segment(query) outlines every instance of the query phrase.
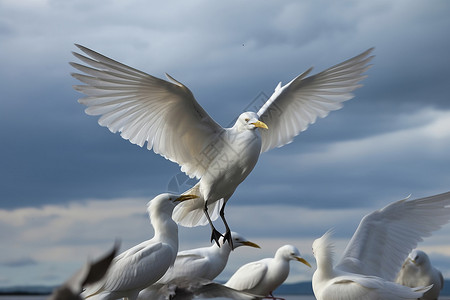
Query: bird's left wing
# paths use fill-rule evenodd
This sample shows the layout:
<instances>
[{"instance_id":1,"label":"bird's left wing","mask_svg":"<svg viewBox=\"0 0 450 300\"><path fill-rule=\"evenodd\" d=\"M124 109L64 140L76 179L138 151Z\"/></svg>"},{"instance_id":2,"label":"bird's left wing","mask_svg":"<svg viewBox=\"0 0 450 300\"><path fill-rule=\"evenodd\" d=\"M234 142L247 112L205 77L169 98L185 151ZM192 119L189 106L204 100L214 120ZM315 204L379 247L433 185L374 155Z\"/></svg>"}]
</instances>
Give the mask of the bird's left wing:
<instances>
[{"instance_id":1,"label":"bird's left wing","mask_svg":"<svg viewBox=\"0 0 450 300\"><path fill-rule=\"evenodd\" d=\"M364 217L346 248L341 259L336 268L344 271L380 277L393 282L405 259L408 255L424 237L430 236L434 232L450 221L450 192L441 194L414 200L406 199L394 202L379 210L372 212Z\"/></svg>"},{"instance_id":2,"label":"bird's left wing","mask_svg":"<svg viewBox=\"0 0 450 300\"><path fill-rule=\"evenodd\" d=\"M78 101L86 106L86 113L90 115L100 115L99 124L106 127L112 132L121 132L121 136L129 141L142 147L147 141L147 148L180 165L182 170L191 177L201 177L208 166L204 157L204 153L223 128L215 122L197 102L188 88L168 75L170 82L160 79L111 59L85 47L78 45L76 46L88 56L77 53L72 53L86 65L71 62L72 66L85 74L73 73L74 77L85 84L73 87L88 96Z\"/></svg>"},{"instance_id":3,"label":"bird's left wing","mask_svg":"<svg viewBox=\"0 0 450 300\"><path fill-rule=\"evenodd\" d=\"M58 300L81 299L78 295L82 292L82 288L86 285L92 284L101 280L106 273L117 252L119 247L119 243L116 243L112 250L107 253L102 257L94 261L86 263L81 270L77 272L59 288L55 289L51 296L50 296L49 300Z\"/></svg>"},{"instance_id":4,"label":"bird's left wing","mask_svg":"<svg viewBox=\"0 0 450 300\"><path fill-rule=\"evenodd\" d=\"M259 119L268 126L269 130L260 130L262 141L262 146L261 153L276 147L280 147L292 141L294 137L302 131L306 130L309 124L313 124L317 117L324 117L331 111L342 108L342 102L353 98L352 91L361 86L359 83L365 76L361 75L371 66L367 65L374 56L369 56L373 49L369 49L361 54L315 75L307 77L312 68L309 69L284 86L279 83L272 95L261 108L258 112Z\"/></svg>"},{"instance_id":5,"label":"bird's left wing","mask_svg":"<svg viewBox=\"0 0 450 300\"><path fill-rule=\"evenodd\" d=\"M243 291L251 289L258 285L264 277L267 272L267 266L265 263L259 262L254 262L246 264L239 268L225 284L226 286L239 290Z\"/></svg>"}]
</instances>

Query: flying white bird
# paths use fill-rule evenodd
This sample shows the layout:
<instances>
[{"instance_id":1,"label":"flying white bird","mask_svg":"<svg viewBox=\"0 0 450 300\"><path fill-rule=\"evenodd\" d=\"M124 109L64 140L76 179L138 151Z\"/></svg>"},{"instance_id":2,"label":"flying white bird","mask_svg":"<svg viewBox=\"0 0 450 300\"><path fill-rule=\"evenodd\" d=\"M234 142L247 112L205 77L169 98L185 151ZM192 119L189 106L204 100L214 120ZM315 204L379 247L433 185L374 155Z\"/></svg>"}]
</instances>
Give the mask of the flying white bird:
<instances>
[{"instance_id":1,"label":"flying white bird","mask_svg":"<svg viewBox=\"0 0 450 300\"><path fill-rule=\"evenodd\" d=\"M409 255L405 261L397 277L396 282L403 285L412 287L432 285L434 286L419 299L430 300L438 299L441 290L444 284L444 279L442 274L439 270L432 266L428 255L423 251L415 249Z\"/></svg>"},{"instance_id":2,"label":"flying white bird","mask_svg":"<svg viewBox=\"0 0 450 300\"><path fill-rule=\"evenodd\" d=\"M92 284L101 280L106 273L114 257L115 257L119 247L119 243L116 243L112 250L107 253L101 258L100 258L95 261L86 263L85 265L60 287L56 288L48 299L51 300L83 300L80 296L84 286Z\"/></svg>"},{"instance_id":3,"label":"flying white bird","mask_svg":"<svg viewBox=\"0 0 450 300\"><path fill-rule=\"evenodd\" d=\"M209 288L215 284L211 281L221 273L227 264L229 256L232 250L231 245L223 240L221 248L215 244L208 247L199 248L178 252L174 265L170 267L161 279L155 284L141 291L139 295L138 299L156 299L158 292L163 291L165 295L170 289L172 298L178 293L188 293L193 294L197 293L201 294L207 289L202 284L206 284ZM256 244L249 241L239 234L235 232L231 232L234 249L243 246L248 246L256 248L261 248ZM193 279L191 284L189 284L189 278ZM161 289L165 283L168 287Z\"/></svg>"},{"instance_id":4,"label":"flying white bird","mask_svg":"<svg viewBox=\"0 0 450 300\"><path fill-rule=\"evenodd\" d=\"M355 233L347 246L341 259L333 268L332 245L330 238L331 233L327 232L313 243L313 253L316 259L317 267L312 280L314 294L318 300L353 299L418 299L432 286L425 286L413 288L403 286L394 282L403 262L411 250L416 247L418 242L448 222L450 218L450 192L414 200L406 199L391 203L382 209L373 212L365 216L361 221Z\"/></svg>"},{"instance_id":5,"label":"flying white bird","mask_svg":"<svg viewBox=\"0 0 450 300\"><path fill-rule=\"evenodd\" d=\"M305 259L301 257L297 248L291 245L284 245L276 251L274 258L267 258L246 264L239 268L225 284L225 286L241 291L257 295L273 297L272 292L286 280L289 274L290 268L289 261L294 260L301 262L310 267L310 264Z\"/></svg>"},{"instance_id":6,"label":"flying white bird","mask_svg":"<svg viewBox=\"0 0 450 300\"><path fill-rule=\"evenodd\" d=\"M272 95L258 112L243 112L231 128L224 128L214 121L198 103L188 88L167 74L168 81L160 79L106 57L83 46L77 45L87 56L72 53L88 66L71 62L72 66L85 74L71 74L86 85L73 86L77 90L88 96L78 101L87 107L85 111L88 115L100 115L99 124L108 128L112 133L121 132L121 136L134 144L142 146L147 142L147 148L180 165L182 171L191 177L200 179L198 183L186 193L199 195L199 199L180 205L175 209L173 217L177 223L189 227L210 224L212 232L211 239L219 243L220 234L215 228L212 222L220 215L226 228L225 239L231 243L230 229L226 221L224 213L225 205L237 187L253 169L261 153L291 142L296 135L303 131L319 117L325 117L330 111L342 108L342 102L353 98L352 91L361 86L359 82L366 76L361 75L370 67L369 62L372 58L370 49L357 56L308 78L311 68L283 86L279 83Z\"/></svg>"},{"instance_id":7,"label":"flying white bird","mask_svg":"<svg viewBox=\"0 0 450 300\"><path fill-rule=\"evenodd\" d=\"M162 277L169 267L175 260L178 249L178 227L171 217L174 207L182 201L193 199L198 196L192 195L175 195L166 193L157 196L148 203L148 211L151 222L154 229L154 237L129 249L115 257L106 275L101 281L86 287L86 289L81 295L86 299L92 299L111 300L125 297L131 300L137 299L138 293L146 287L154 283Z\"/></svg>"}]
</instances>

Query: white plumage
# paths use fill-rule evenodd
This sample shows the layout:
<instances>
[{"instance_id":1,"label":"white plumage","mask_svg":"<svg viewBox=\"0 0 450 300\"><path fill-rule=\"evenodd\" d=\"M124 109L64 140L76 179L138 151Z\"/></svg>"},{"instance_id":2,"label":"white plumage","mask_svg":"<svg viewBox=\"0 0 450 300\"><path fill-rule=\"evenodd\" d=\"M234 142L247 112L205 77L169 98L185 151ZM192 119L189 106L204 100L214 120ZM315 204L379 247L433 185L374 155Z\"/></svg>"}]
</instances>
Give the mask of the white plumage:
<instances>
[{"instance_id":1,"label":"white plumage","mask_svg":"<svg viewBox=\"0 0 450 300\"><path fill-rule=\"evenodd\" d=\"M138 299L156 299L161 292L166 293L170 291L172 297L179 293L190 294L194 295L204 293L206 289L203 284L207 285L208 287L217 286L211 281L221 273L227 264L229 256L232 250L231 245L223 240L221 247L214 244L209 247L205 247L182 251L178 253L174 265L170 267L161 279L155 284L141 291L139 295ZM249 241L236 232L232 232L233 245L235 249L241 246L247 246L259 248L257 244ZM227 293L231 291L224 289ZM168 285L164 289L163 285ZM191 283L188 281L192 279Z\"/></svg>"},{"instance_id":2,"label":"white plumage","mask_svg":"<svg viewBox=\"0 0 450 300\"><path fill-rule=\"evenodd\" d=\"M289 274L290 266L289 261L294 260L299 261L311 267L309 263L299 255L300 253L297 248L291 245L284 245L276 251L274 258L267 258L246 264L239 268L225 284L225 286L241 291L265 297L266 296L272 296L272 292L286 280Z\"/></svg>"},{"instance_id":3,"label":"white plumage","mask_svg":"<svg viewBox=\"0 0 450 300\"><path fill-rule=\"evenodd\" d=\"M416 249L409 254L400 271L396 280L397 283L407 286L413 287L433 285L434 286L419 299L423 300L431 300L438 299L441 290L444 284L444 279L442 274L437 268L433 267L427 254L423 251Z\"/></svg>"},{"instance_id":4,"label":"white plumage","mask_svg":"<svg viewBox=\"0 0 450 300\"><path fill-rule=\"evenodd\" d=\"M91 299L112 300L124 297L133 300L137 298L139 291L160 279L171 265L174 263L178 249L178 231L177 224L172 220L171 215L175 206L182 201L192 199L196 197L195 195L186 195L180 196L165 193L157 196L149 202L148 211L152 225L154 229L154 237L129 249L115 257L105 277L100 281L87 287L82 296L87 299Z\"/></svg>"},{"instance_id":5,"label":"white plumage","mask_svg":"<svg viewBox=\"0 0 450 300\"><path fill-rule=\"evenodd\" d=\"M71 65L85 74L73 74L73 76L85 84L74 88L88 96L78 101L87 106L86 113L90 115L100 115L99 124L108 128L113 132L121 132L122 137L142 147L146 142L148 148L181 166L181 170L191 177L200 179L197 185L187 193L201 196L195 201L180 205L175 209L173 217L180 224L186 226L204 225L209 223L212 229L212 238L218 243L220 233L214 228L212 221L220 215L226 228L225 238L231 242L230 230L224 215L225 205L237 187L253 169L261 153L276 147L280 147L292 141L295 136L305 129L319 117L324 117L331 111L341 108L343 102L354 97L351 93L365 76L362 75L369 67L371 49L355 57L308 78L311 68L284 86L278 85L274 93L258 112L243 112L232 128L223 128L213 120L197 102L188 88L168 75L169 82L155 77L120 63L82 46L76 45L88 56L73 54L88 66L72 62ZM213 212L210 217L208 211Z\"/></svg>"},{"instance_id":6,"label":"white plumage","mask_svg":"<svg viewBox=\"0 0 450 300\"><path fill-rule=\"evenodd\" d=\"M340 261L333 268L332 247L330 239L331 232L327 232L313 243L313 252L317 262L317 267L312 280L314 294L318 300L353 299L418 299L431 286L411 288L400 285L393 282L409 252L416 247L418 242L448 222L450 218L450 192L433 196L414 200L404 199L390 204L382 209L373 212L365 216L361 221L355 233L346 248Z\"/></svg>"}]
</instances>

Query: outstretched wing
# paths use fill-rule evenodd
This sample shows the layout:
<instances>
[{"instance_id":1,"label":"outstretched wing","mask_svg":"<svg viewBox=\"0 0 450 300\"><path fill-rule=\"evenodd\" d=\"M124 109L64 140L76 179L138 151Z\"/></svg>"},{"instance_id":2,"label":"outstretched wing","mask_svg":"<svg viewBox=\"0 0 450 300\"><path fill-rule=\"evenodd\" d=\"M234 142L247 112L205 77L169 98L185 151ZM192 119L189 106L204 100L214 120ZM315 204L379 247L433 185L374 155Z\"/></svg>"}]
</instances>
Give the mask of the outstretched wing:
<instances>
[{"instance_id":1,"label":"outstretched wing","mask_svg":"<svg viewBox=\"0 0 450 300\"><path fill-rule=\"evenodd\" d=\"M450 220L450 192L437 195L413 200L400 200L367 215L362 219L355 233L347 246L342 258L336 268L344 271L380 277L393 282L403 262L408 255L424 237L430 236L433 231L437 230Z\"/></svg>"},{"instance_id":2,"label":"outstretched wing","mask_svg":"<svg viewBox=\"0 0 450 300\"><path fill-rule=\"evenodd\" d=\"M331 111L336 110L341 108L343 102L353 98L352 91L361 86L359 82L367 76L362 75L371 65L367 65L374 56L369 56L373 49L369 49L359 55L319 73L315 75L307 77L312 68L309 69L284 86L279 83L271 97L266 102L257 113L260 120L267 124L269 130L260 130L262 141L262 146L261 153L276 147L280 147L292 141L294 137L302 131L306 130L309 124L313 124L317 117L324 117Z\"/></svg>"},{"instance_id":3,"label":"outstretched wing","mask_svg":"<svg viewBox=\"0 0 450 300\"><path fill-rule=\"evenodd\" d=\"M120 132L122 137L142 147L147 141L147 148L180 165L182 171L190 176L200 178L205 171L206 166L200 162L204 151L218 133L223 130L205 111L197 102L189 89L168 75L170 82L157 78L113 60L83 46L77 45L87 56L73 53L76 57L86 64L70 63L74 67L85 74L75 73L71 75L85 84L73 87L88 96L78 101L87 106L85 112L89 115L97 115L101 116L98 122L102 126L108 127L111 132Z\"/></svg>"}]
</instances>

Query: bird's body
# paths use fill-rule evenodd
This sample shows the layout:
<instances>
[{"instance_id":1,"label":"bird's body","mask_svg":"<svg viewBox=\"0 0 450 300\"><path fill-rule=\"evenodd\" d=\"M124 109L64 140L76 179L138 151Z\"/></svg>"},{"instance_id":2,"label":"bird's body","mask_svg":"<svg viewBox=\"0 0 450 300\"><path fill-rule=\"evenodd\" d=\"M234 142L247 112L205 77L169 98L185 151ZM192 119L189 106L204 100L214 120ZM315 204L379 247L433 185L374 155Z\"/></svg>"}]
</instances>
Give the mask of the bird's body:
<instances>
[{"instance_id":1,"label":"bird's body","mask_svg":"<svg viewBox=\"0 0 450 300\"><path fill-rule=\"evenodd\" d=\"M275 254L274 258L267 258L246 264L239 268L225 284L225 286L241 291L265 297L269 295L286 280L289 274L290 267L289 260L296 260L310 266L308 262L302 258L300 256L298 249L291 245L286 245L279 248Z\"/></svg>"},{"instance_id":2,"label":"bird's body","mask_svg":"<svg viewBox=\"0 0 450 300\"><path fill-rule=\"evenodd\" d=\"M427 285L410 288L393 282L405 258L423 237L428 236L450 220L450 192L442 194L414 200L402 200L392 203L384 208L373 212L365 216L361 221L355 233L347 246L341 259L335 266L333 262L332 244L330 240L331 232L327 232L313 243L313 253L316 259L317 267L312 280L313 289L315 296L318 300L357 299L366 299L371 300L380 299L418 299L432 287Z\"/></svg>"},{"instance_id":3,"label":"bird's body","mask_svg":"<svg viewBox=\"0 0 450 300\"><path fill-rule=\"evenodd\" d=\"M186 193L198 195L198 199L177 207L173 216L175 221L184 226L195 226L209 223L212 229L212 238L219 244L220 233L215 229L212 222L220 215L226 228L225 238L231 243L230 230L224 215L225 205L237 187L251 172L259 158L260 153L289 143L319 117L325 117L330 111L340 109L343 102L352 98L351 92L360 86L359 83L365 76L361 74L369 68L370 49L355 57L315 75L307 77L310 69L295 78L285 86L278 85L273 94L258 112L244 112L237 119L236 123L230 128L224 128L217 124L197 102L192 93L187 87L166 74L170 82L152 76L111 59L85 47L77 45L87 56L73 54L88 66L75 63L70 64L84 74L71 74L86 85L75 85L75 89L86 94L79 102L87 106L86 113L92 115L100 115L99 124L107 127L113 132L120 131L122 137L142 147L146 142L148 148L181 166L181 170L191 177L199 178L199 183Z\"/></svg>"},{"instance_id":4,"label":"bird's body","mask_svg":"<svg viewBox=\"0 0 450 300\"><path fill-rule=\"evenodd\" d=\"M141 291L138 299L155 299L161 291L167 292L168 290L172 291L172 297L178 293L183 293L183 289L192 293L196 293L198 289L203 288L202 284L213 285L210 281L217 277L223 270L227 264L230 253L232 250L231 245L222 240L221 248L214 244L209 247L205 247L182 251L178 253L174 263L157 283ZM234 249L241 246L260 247L257 245L247 240L238 233L232 232ZM189 278L193 278L192 285L189 284ZM161 288L164 285L170 285L170 287ZM206 278L206 281L201 280Z\"/></svg>"},{"instance_id":5,"label":"bird's body","mask_svg":"<svg viewBox=\"0 0 450 300\"><path fill-rule=\"evenodd\" d=\"M397 277L396 282L409 287L413 287L433 285L434 286L419 299L423 300L431 300L438 299L440 292L444 285L444 281L442 273L432 265L427 254L423 251L415 249L409 255L405 261Z\"/></svg>"},{"instance_id":6,"label":"bird's body","mask_svg":"<svg viewBox=\"0 0 450 300\"><path fill-rule=\"evenodd\" d=\"M177 224L172 220L171 216L173 209L180 201L192 199L192 195L179 196L168 194L160 194L149 202L148 209L151 222L154 228L155 235L152 239L145 241L129 249L115 257L104 279L94 284L87 287L82 296L88 299L92 299L111 300L125 297L131 300L136 299L139 291L161 278L169 267L175 260L178 249L178 231Z\"/></svg>"}]
</instances>

